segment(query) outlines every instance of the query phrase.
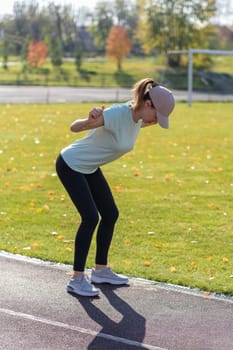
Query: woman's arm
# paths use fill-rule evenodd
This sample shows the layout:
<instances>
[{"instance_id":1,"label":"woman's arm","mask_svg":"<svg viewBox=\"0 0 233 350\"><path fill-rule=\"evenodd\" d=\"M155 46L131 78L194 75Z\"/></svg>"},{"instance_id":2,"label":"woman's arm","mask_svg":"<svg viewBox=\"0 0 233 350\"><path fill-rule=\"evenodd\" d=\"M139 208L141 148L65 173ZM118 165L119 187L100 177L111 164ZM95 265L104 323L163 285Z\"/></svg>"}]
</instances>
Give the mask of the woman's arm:
<instances>
[{"instance_id":1,"label":"woman's arm","mask_svg":"<svg viewBox=\"0 0 233 350\"><path fill-rule=\"evenodd\" d=\"M72 132L79 132L96 128L103 126L104 124L103 112L104 106L100 107L102 108L96 107L98 108L95 108L89 112L89 117L85 119L79 119L75 121L71 124L70 128Z\"/></svg>"}]
</instances>

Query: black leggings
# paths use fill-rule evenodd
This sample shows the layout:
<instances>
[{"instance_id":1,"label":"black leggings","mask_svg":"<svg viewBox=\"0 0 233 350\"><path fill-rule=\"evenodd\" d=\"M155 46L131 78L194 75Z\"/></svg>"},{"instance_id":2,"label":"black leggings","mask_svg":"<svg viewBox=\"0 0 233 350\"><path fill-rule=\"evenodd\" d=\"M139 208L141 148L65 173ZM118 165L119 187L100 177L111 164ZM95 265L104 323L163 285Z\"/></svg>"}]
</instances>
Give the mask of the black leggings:
<instances>
[{"instance_id":1,"label":"black leggings","mask_svg":"<svg viewBox=\"0 0 233 350\"><path fill-rule=\"evenodd\" d=\"M113 234L115 224L119 214L110 189L107 182L99 168L93 174L84 174L74 171L66 164L61 155L57 158L56 167L57 173L63 185L68 193L79 213L81 217L81 223L78 229L75 240L74 263L74 271L84 271L85 265L93 234L99 220L99 213L101 217L97 232L96 243L96 253L95 264L107 265L108 253Z\"/></svg>"}]
</instances>

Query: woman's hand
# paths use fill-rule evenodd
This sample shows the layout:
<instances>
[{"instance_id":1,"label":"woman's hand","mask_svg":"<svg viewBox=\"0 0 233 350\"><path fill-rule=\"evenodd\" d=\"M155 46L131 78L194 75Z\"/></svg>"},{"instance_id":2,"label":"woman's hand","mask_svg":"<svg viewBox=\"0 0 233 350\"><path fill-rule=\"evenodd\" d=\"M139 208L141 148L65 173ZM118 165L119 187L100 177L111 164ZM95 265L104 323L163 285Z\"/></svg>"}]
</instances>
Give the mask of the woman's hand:
<instances>
[{"instance_id":1,"label":"woman's hand","mask_svg":"<svg viewBox=\"0 0 233 350\"><path fill-rule=\"evenodd\" d=\"M101 107L96 107L92 109L89 113L89 119L95 119L99 117L101 114L102 116L103 111L105 107L103 104Z\"/></svg>"},{"instance_id":2,"label":"woman's hand","mask_svg":"<svg viewBox=\"0 0 233 350\"><path fill-rule=\"evenodd\" d=\"M104 125L103 111L105 107L103 106L99 107L97 107L93 109L89 112L89 117L85 119L79 119L75 121L71 124L70 128L72 132L78 132L92 129L97 128Z\"/></svg>"}]
</instances>

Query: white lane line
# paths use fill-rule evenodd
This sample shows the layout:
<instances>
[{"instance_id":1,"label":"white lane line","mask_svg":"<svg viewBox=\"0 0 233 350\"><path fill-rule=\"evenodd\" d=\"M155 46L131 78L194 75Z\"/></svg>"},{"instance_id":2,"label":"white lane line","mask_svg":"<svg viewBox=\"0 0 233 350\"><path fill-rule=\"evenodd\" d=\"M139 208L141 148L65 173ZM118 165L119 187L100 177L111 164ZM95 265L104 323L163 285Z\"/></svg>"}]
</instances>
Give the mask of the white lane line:
<instances>
[{"instance_id":1,"label":"white lane line","mask_svg":"<svg viewBox=\"0 0 233 350\"><path fill-rule=\"evenodd\" d=\"M96 332L92 330L79 327L67 324L62 322L50 320L32 315L14 311L9 309L1 308L0 309L0 313L2 313L11 316L21 318L28 320L45 324L52 326L61 328L92 336L102 338L124 344L139 347L150 350L168 350L166 349L147 344L120 337L114 336L109 334Z\"/></svg>"}]
</instances>

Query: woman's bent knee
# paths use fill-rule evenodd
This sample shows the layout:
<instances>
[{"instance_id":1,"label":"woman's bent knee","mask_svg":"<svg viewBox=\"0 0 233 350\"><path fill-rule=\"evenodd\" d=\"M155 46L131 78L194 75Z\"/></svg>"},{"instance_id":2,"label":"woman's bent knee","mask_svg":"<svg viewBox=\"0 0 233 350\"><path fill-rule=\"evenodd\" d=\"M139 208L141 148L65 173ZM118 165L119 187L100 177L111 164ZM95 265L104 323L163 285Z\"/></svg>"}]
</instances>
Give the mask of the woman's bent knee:
<instances>
[{"instance_id":1,"label":"woman's bent knee","mask_svg":"<svg viewBox=\"0 0 233 350\"><path fill-rule=\"evenodd\" d=\"M115 224L119 216L119 212L117 207L115 207L113 208L107 212L101 217L103 222L110 224Z\"/></svg>"},{"instance_id":2,"label":"woman's bent knee","mask_svg":"<svg viewBox=\"0 0 233 350\"><path fill-rule=\"evenodd\" d=\"M94 229L97 225L99 221L99 216L97 212L95 213L89 213L86 215L82 217L82 224L89 227L89 228Z\"/></svg>"}]
</instances>

